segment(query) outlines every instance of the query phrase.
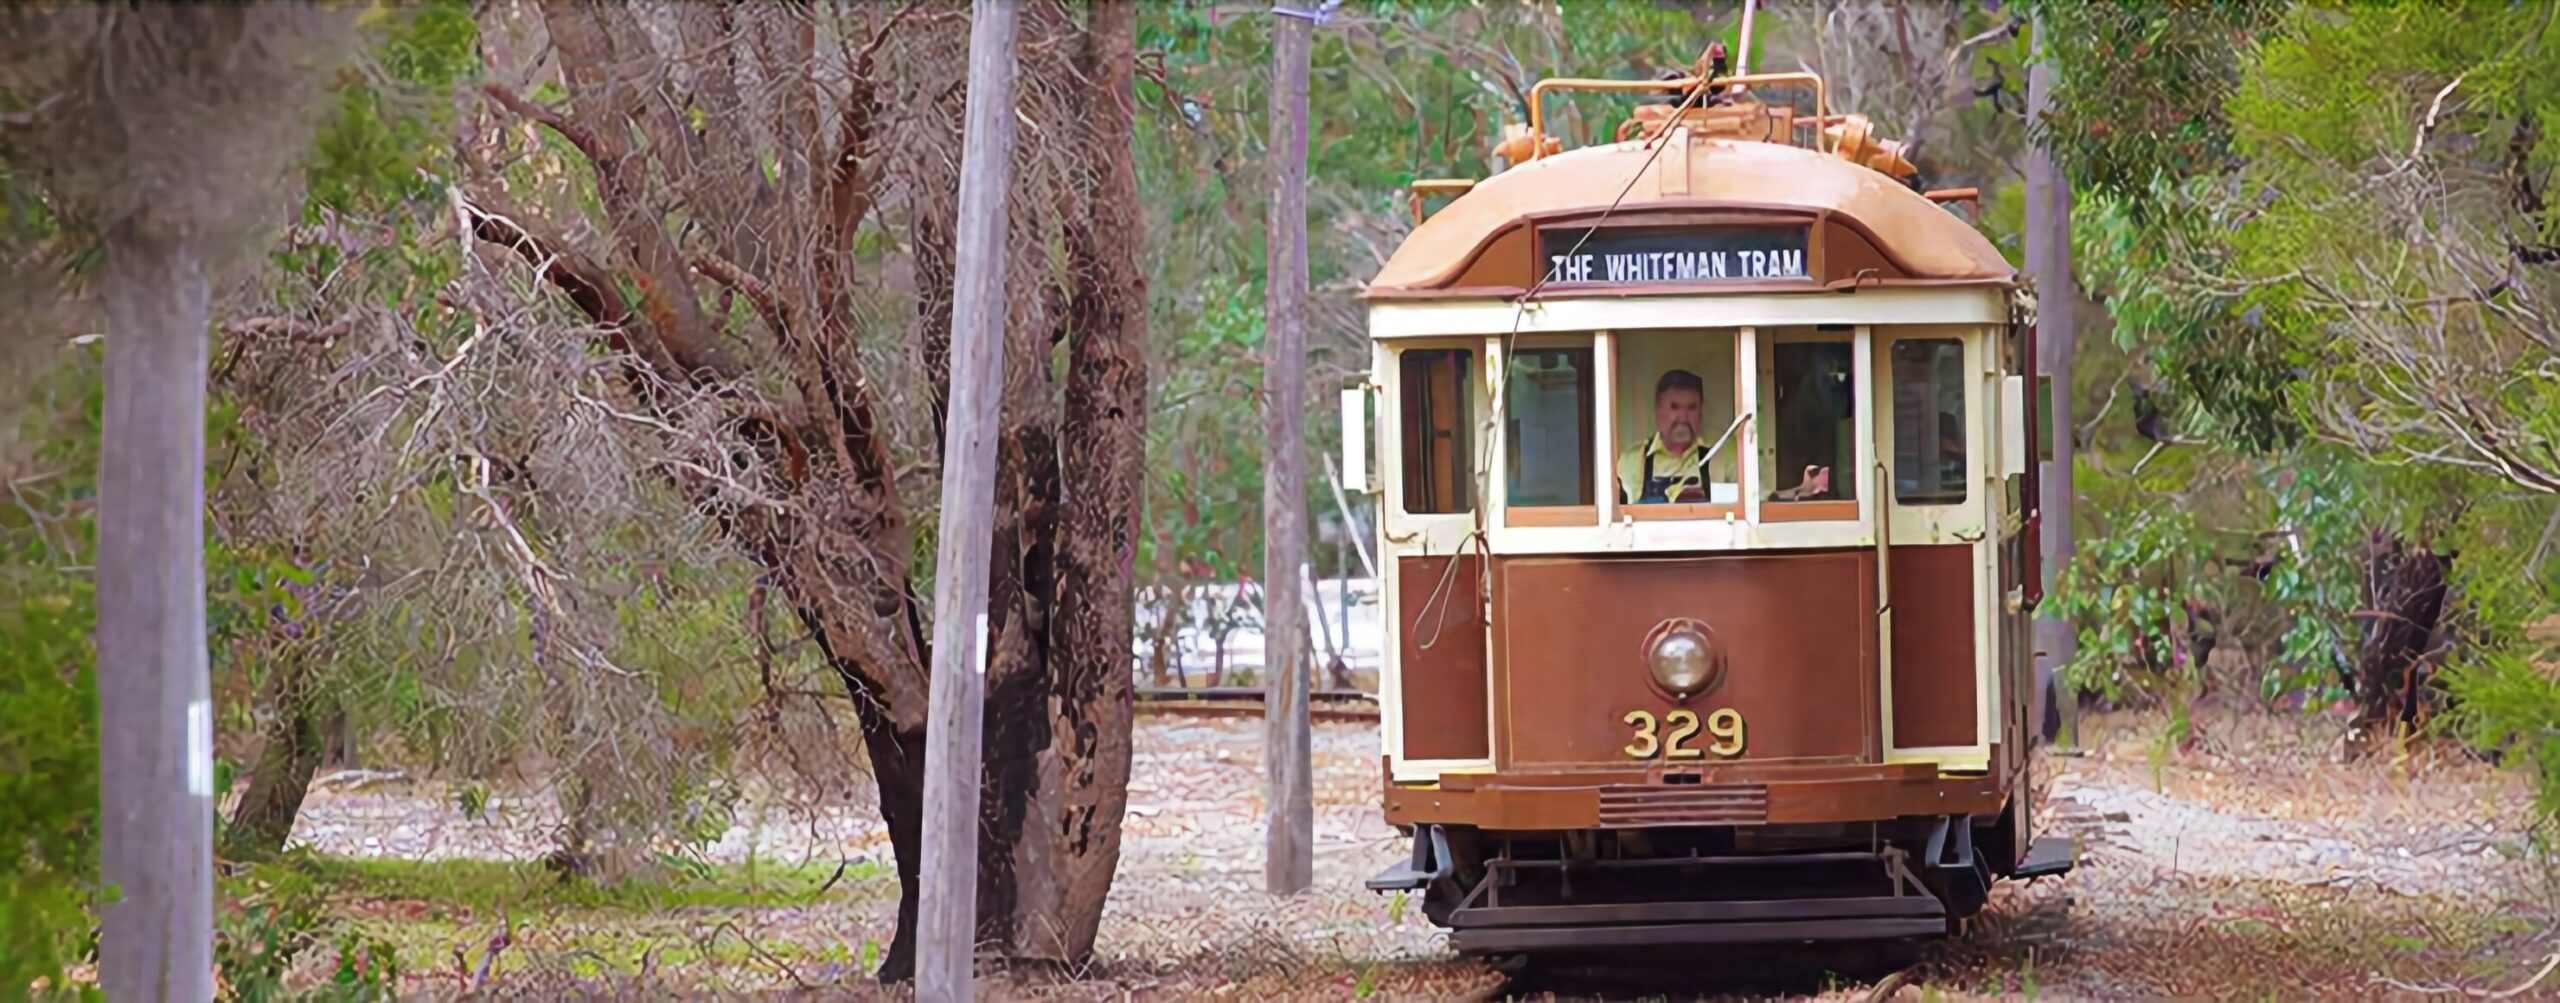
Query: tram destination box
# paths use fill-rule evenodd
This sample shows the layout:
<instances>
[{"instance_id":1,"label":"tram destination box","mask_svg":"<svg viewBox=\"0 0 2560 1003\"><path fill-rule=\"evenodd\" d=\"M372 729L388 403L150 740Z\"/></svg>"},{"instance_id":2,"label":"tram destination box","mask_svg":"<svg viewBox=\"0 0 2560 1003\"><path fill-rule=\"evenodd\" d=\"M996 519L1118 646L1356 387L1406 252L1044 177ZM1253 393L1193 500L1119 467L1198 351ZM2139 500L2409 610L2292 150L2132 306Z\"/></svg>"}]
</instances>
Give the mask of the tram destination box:
<instances>
[{"instance_id":1,"label":"tram destination box","mask_svg":"<svg viewBox=\"0 0 2560 1003\"><path fill-rule=\"evenodd\" d=\"M1587 225L1558 225L1538 229L1550 286L1683 284L1703 282L1808 279L1807 260L1809 228L1802 226L1759 226L1703 228L1605 227L1595 229Z\"/></svg>"}]
</instances>

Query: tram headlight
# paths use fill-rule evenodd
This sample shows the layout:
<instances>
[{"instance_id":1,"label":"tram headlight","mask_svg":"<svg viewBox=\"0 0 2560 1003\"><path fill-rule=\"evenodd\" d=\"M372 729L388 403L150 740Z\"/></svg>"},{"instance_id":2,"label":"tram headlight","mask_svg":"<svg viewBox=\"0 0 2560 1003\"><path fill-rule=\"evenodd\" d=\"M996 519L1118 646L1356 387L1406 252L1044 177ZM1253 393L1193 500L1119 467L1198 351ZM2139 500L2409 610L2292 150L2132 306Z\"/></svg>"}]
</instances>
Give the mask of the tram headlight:
<instances>
[{"instance_id":1,"label":"tram headlight","mask_svg":"<svg viewBox=\"0 0 2560 1003\"><path fill-rule=\"evenodd\" d=\"M1656 633L1646 654L1654 679L1667 692L1682 697L1695 695L1711 681L1714 665L1714 652L1708 638L1694 626L1683 624Z\"/></svg>"}]
</instances>

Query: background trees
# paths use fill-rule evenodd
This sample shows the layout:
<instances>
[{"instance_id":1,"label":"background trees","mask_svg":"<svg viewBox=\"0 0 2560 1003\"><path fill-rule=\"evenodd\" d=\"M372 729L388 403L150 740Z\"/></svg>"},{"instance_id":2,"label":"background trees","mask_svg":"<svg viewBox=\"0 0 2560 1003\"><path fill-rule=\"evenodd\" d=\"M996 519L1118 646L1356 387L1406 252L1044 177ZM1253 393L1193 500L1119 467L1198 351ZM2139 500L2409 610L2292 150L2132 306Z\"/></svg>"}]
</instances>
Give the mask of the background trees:
<instances>
[{"instance_id":1,"label":"background trees","mask_svg":"<svg viewBox=\"0 0 2560 1003\"><path fill-rule=\"evenodd\" d=\"M354 764L459 778L466 815L527 789L557 806L554 867L596 884L675 867L730 828L746 791L882 814L912 878L948 323L965 11L958 3L638 5L440 0L367 14L351 61L325 78L317 136L293 141L281 117L209 118L221 164L175 155L175 182L250 175L300 184L224 211L274 231L232 279L204 284L209 369L204 414L204 602L219 782L241 781L218 825L226 862L278 854L313 783ZM2529 628L2548 615L2559 457L2549 444L2552 32L2548 11L2230 4L1916 4L1848 1L1762 9L1752 66L1823 70L1836 98L1916 143L1926 186L1982 186L1979 225L2021 259L2026 143L2048 142L2071 185L2080 353L2070 372L2080 548L2053 600L2082 643L2064 677L2097 698L2170 707L2176 747L2192 700L2316 707L2354 697L2371 736L2451 710L2456 735L2560 778L2554 688ZM1164 651L1201 594L1248 621L1263 601L1258 436L1269 16L1211 4L1066 4L1026 3L991 626L982 933L1013 957L1076 961L1093 943L1116 865L1134 673L1178 685L1175 656L1132 669L1124 651ZM37 848L0 895L29 905L0 955L44 965L83 955L95 864L94 731L64 723L89 701L104 344L75 341L103 289L107 217L77 192L132 192L51 132L66 48L18 31L0 46L0 548L0 799L0 833ZM1739 5L1426 3L1348 5L1316 33L1311 57L1309 399L1366 365L1355 292L1411 224L1404 183L1500 169L1487 155L1541 74L1648 76L1732 32ZM1302 483L1319 574L1346 574L1342 510L1317 469ZM1623 102L1578 95L1548 110L1578 144L1616 124ZM2048 116L2029 121L2024 88L2039 35L2053 82Z\"/></svg>"}]
</instances>

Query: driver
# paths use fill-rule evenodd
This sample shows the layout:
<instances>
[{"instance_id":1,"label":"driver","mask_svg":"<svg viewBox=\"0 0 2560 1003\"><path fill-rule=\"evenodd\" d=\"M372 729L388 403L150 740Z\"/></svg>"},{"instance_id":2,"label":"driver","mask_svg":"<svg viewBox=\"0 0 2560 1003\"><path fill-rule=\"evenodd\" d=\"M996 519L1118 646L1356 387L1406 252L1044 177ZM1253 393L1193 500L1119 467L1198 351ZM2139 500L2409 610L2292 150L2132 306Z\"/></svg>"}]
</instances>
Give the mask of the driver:
<instances>
[{"instance_id":1,"label":"driver","mask_svg":"<svg viewBox=\"0 0 2560 1003\"><path fill-rule=\"evenodd\" d=\"M1698 436L1703 400L1703 383L1696 373L1674 368L1659 376L1655 393L1656 432L1618 457L1619 502L1637 504L1703 502L1707 497L1703 479L1708 452Z\"/></svg>"},{"instance_id":2,"label":"driver","mask_svg":"<svg viewBox=\"0 0 2560 1003\"><path fill-rule=\"evenodd\" d=\"M1703 400L1703 381L1688 370L1671 369L1658 378L1655 394L1656 432L1637 445L1621 453L1617 461L1618 499L1621 504L1697 503L1709 500L1704 481L1709 447L1698 439ZM1808 466L1797 486L1772 492L1772 500L1808 500L1829 494L1831 470L1823 466Z\"/></svg>"}]
</instances>

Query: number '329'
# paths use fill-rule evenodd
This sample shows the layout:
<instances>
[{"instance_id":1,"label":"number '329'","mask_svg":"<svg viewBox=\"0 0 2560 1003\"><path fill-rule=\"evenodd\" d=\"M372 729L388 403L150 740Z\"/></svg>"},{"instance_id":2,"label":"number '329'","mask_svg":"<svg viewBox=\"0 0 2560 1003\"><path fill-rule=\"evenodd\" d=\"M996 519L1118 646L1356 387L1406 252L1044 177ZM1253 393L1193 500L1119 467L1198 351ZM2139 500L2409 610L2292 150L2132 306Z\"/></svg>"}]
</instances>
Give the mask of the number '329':
<instances>
[{"instance_id":1,"label":"number '329'","mask_svg":"<svg viewBox=\"0 0 2560 1003\"><path fill-rule=\"evenodd\" d=\"M1696 713L1685 709L1672 711L1658 719L1651 711L1637 710L1628 713L1621 719L1633 728L1633 741L1622 750L1631 758L1679 760L1700 759L1710 752L1721 759L1740 755L1746 746L1746 729L1742 715L1730 708L1720 708L1709 713L1703 723L1703 729L1713 741L1703 749L1689 744L1701 731L1701 719Z\"/></svg>"}]
</instances>

